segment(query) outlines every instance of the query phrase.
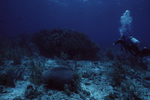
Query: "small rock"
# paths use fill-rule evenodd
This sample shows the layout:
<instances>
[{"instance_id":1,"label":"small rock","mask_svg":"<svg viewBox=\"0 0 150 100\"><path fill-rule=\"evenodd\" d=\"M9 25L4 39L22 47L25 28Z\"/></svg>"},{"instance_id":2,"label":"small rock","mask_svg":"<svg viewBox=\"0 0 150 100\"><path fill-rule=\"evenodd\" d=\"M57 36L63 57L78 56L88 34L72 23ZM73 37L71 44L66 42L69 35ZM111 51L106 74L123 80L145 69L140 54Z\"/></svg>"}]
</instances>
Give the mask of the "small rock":
<instances>
[{"instance_id":1,"label":"small rock","mask_svg":"<svg viewBox=\"0 0 150 100\"><path fill-rule=\"evenodd\" d=\"M144 82L143 85L144 87L149 88L150 88L150 82Z\"/></svg>"},{"instance_id":2,"label":"small rock","mask_svg":"<svg viewBox=\"0 0 150 100\"><path fill-rule=\"evenodd\" d=\"M145 80L150 81L150 76L146 76L148 77L145 77Z\"/></svg>"},{"instance_id":3,"label":"small rock","mask_svg":"<svg viewBox=\"0 0 150 100\"><path fill-rule=\"evenodd\" d=\"M91 83L90 82L86 82L85 85L91 85Z\"/></svg>"}]
</instances>

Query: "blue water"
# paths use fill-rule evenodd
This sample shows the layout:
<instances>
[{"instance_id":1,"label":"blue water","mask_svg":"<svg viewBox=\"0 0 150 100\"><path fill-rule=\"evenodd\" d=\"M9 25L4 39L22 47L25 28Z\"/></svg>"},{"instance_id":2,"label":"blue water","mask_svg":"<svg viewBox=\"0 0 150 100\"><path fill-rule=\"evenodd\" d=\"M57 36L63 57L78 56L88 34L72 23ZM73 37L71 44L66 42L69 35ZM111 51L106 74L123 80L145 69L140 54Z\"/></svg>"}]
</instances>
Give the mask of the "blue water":
<instances>
[{"instance_id":1,"label":"blue water","mask_svg":"<svg viewBox=\"0 0 150 100\"><path fill-rule=\"evenodd\" d=\"M56 28L58 28L56 27L69 29L83 32L87 34L92 40L101 46L106 47L111 47L113 42L114 42L120 37L119 28L121 27L120 18L126 10L129 10L133 20L132 22L130 34L131 34L137 38L145 45L150 48L150 0L0 0L0 34L4 34L8 36L20 34L24 33L25 34L29 33L31 34L37 32L42 29Z\"/></svg>"}]
</instances>

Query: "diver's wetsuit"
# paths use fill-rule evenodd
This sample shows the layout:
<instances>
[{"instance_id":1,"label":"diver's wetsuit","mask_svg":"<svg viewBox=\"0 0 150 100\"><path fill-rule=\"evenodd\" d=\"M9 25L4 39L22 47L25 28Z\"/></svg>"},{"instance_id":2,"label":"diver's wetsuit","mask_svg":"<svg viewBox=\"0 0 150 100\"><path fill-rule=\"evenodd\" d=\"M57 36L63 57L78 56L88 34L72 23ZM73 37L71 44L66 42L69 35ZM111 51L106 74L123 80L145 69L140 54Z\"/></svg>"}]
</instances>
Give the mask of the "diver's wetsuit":
<instances>
[{"instance_id":1,"label":"diver's wetsuit","mask_svg":"<svg viewBox=\"0 0 150 100\"><path fill-rule=\"evenodd\" d=\"M118 41L113 44L115 45L119 43L121 44L121 50L123 50L123 47L126 52L126 54L128 50L132 55L137 56L144 57L145 56L149 56L150 54L150 49L147 49L145 48L142 50L139 49L139 45L138 47L137 45L132 43L129 38L123 35Z\"/></svg>"}]
</instances>

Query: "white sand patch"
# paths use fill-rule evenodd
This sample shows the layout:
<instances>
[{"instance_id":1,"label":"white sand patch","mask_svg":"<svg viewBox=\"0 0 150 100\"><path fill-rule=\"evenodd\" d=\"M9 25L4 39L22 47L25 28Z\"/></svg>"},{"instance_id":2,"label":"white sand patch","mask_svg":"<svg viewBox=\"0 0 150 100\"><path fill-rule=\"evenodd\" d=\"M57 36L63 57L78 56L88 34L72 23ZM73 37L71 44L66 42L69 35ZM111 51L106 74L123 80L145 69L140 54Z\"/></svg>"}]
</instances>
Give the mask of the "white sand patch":
<instances>
[{"instance_id":1,"label":"white sand patch","mask_svg":"<svg viewBox=\"0 0 150 100\"><path fill-rule=\"evenodd\" d=\"M113 88L111 86L104 84L103 84L99 86L95 85L96 84L87 85L81 84L81 86L83 89L84 90L89 91L91 93L91 97L93 97L98 100L103 100L105 96L106 96L113 92Z\"/></svg>"}]
</instances>

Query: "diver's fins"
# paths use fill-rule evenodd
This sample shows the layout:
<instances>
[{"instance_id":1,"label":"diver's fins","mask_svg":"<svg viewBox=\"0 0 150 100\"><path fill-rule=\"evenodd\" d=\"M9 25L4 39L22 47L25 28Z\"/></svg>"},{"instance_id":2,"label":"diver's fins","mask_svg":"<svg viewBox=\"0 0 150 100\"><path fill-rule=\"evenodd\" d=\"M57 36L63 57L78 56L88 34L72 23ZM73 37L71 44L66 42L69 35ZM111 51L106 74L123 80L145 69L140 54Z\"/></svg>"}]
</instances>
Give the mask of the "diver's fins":
<instances>
[{"instance_id":1,"label":"diver's fins","mask_svg":"<svg viewBox=\"0 0 150 100\"><path fill-rule=\"evenodd\" d=\"M141 57L148 56L150 56L150 49L143 49L142 52L141 50L139 54L137 54Z\"/></svg>"}]
</instances>

